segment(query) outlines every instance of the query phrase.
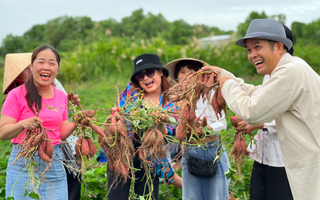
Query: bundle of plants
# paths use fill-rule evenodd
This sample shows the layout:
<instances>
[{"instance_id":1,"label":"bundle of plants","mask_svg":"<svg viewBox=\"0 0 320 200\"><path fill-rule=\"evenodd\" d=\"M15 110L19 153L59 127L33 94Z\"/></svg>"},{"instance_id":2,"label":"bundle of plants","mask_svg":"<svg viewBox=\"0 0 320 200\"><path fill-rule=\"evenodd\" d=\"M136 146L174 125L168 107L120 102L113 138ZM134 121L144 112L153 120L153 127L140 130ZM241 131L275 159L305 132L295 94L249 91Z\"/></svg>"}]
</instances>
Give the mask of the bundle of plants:
<instances>
[{"instance_id":1,"label":"bundle of plants","mask_svg":"<svg viewBox=\"0 0 320 200\"><path fill-rule=\"evenodd\" d=\"M198 117L196 117L195 112L195 111L190 110L191 106L189 103L184 103L180 112L179 119L180 122L176 130L176 137L182 144L186 144L186 143L190 144L190 142L199 144L203 143L204 138L208 136L211 136L216 134L208 124L207 121L207 116L205 116L201 119L202 114Z\"/></svg>"},{"instance_id":2,"label":"bundle of plants","mask_svg":"<svg viewBox=\"0 0 320 200\"><path fill-rule=\"evenodd\" d=\"M136 100L133 104L128 98L123 107L120 108L119 112L127 122L128 127L132 130L133 134L139 134L139 136L134 138L139 138L140 147L138 148L137 153L142 161L146 163L152 163L157 160L159 160L166 157L165 141L169 136L166 135L164 130L167 125L175 126L176 121L175 117L178 113L154 105L151 101L144 103L143 100ZM146 106L147 103L150 106ZM131 110L128 113L127 110Z\"/></svg>"},{"instance_id":3,"label":"bundle of plants","mask_svg":"<svg viewBox=\"0 0 320 200\"><path fill-rule=\"evenodd\" d=\"M111 114L107 118L104 123L99 123L94 117L97 111L103 109L93 110L82 110L80 103L75 104L74 100L75 100L73 93L68 94L69 100L69 108L72 112L72 116L74 117L74 122L77 124L78 128L74 134L79 137L76 143L75 147L77 159L79 163L84 163L82 158L92 158L96 152L94 144L91 138L95 136L91 133L98 133L98 142L105 152L107 152L108 161L108 165L111 170L115 173L117 178L121 176L126 180L128 176L130 169L133 169L133 160L134 150L133 145L127 133L127 127L119 113L117 108L113 109Z\"/></svg>"},{"instance_id":4,"label":"bundle of plants","mask_svg":"<svg viewBox=\"0 0 320 200\"><path fill-rule=\"evenodd\" d=\"M170 102L177 102L181 100L182 104L179 115L179 124L177 128L176 135L177 138L181 143L185 138L194 139L194 137L198 138L199 136L203 137L204 131L200 131L199 129L206 127L206 122L202 122L200 118L196 118L195 110L197 109L196 105L200 98L204 101L208 100L211 104L216 114L218 120L222 115L222 111L226 112L226 103L223 97L219 88L219 84L217 80L219 74L210 69L207 70L199 70L198 72L189 74L182 80L177 84L172 87L167 91L168 97ZM212 91L216 91L215 92L212 98Z\"/></svg>"},{"instance_id":5,"label":"bundle of plants","mask_svg":"<svg viewBox=\"0 0 320 200\"><path fill-rule=\"evenodd\" d=\"M107 118L105 122L105 128L103 129L104 137L99 136L99 142L102 147L107 154L108 160L108 165L109 169L113 171L117 177L122 176L126 183L130 170L133 170L133 163L134 149L133 144L127 132L127 127L123 118L119 113L119 108L114 108L111 114ZM133 174L134 177L134 173Z\"/></svg>"},{"instance_id":6,"label":"bundle of plants","mask_svg":"<svg viewBox=\"0 0 320 200\"><path fill-rule=\"evenodd\" d=\"M241 173L241 166L243 162L244 158L244 157L248 155L248 151L246 149L246 144L244 136L246 134L248 134L241 130L241 126L239 126L239 122L240 122L244 121L238 116L231 116L230 119L230 121L233 126L236 130L235 136L234 137L232 149L229 156L230 160L233 156L237 165L239 173Z\"/></svg>"},{"instance_id":7,"label":"bundle of plants","mask_svg":"<svg viewBox=\"0 0 320 200\"><path fill-rule=\"evenodd\" d=\"M72 114L73 121L75 122L78 127L73 134L74 135L78 137L78 139L75 146L75 150L78 164L80 167L84 157L90 160L96 153L96 148L92 139L93 138L92 129L94 132L93 125L96 123L98 123L94 116L99 109L97 110L92 110L88 109L83 111L79 102L75 102L75 97L73 93L69 93L68 96L69 103L68 104L68 109Z\"/></svg>"},{"instance_id":8,"label":"bundle of plants","mask_svg":"<svg viewBox=\"0 0 320 200\"><path fill-rule=\"evenodd\" d=\"M22 157L24 158L24 162L26 166L21 170L23 171L28 170L29 175L28 176L29 181L24 189L24 194L36 199L39 199L40 197L37 190L42 183L47 182L50 184L46 178L46 173L52 165L53 161L53 156L54 150L52 142L48 135L47 131L53 131L46 128L39 124L38 127L32 130L26 130L22 139L19 146L19 150L14 160L10 165L13 165L18 159ZM45 168L40 169L39 165L41 160L44 162ZM37 151L38 151L39 160L36 160L34 156ZM39 116L39 112L37 112L35 116ZM19 182L19 176L17 180Z\"/></svg>"},{"instance_id":9,"label":"bundle of plants","mask_svg":"<svg viewBox=\"0 0 320 200\"><path fill-rule=\"evenodd\" d=\"M33 159L34 154L38 151L39 157L44 161L49 163L51 160L53 156L53 146L52 142L49 138L47 133L45 128L40 124L39 124L38 128L36 128L32 130L27 130L20 144L20 148L17 155L11 166L18 158L23 157L27 159Z\"/></svg>"},{"instance_id":10,"label":"bundle of plants","mask_svg":"<svg viewBox=\"0 0 320 200\"><path fill-rule=\"evenodd\" d=\"M166 150L164 147L165 143L164 141L164 137L161 131L156 128L152 127L154 128L149 128L144 135L142 141L142 143L138 150L139 157L143 162L152 164L152 161L159 160L166 157Z\"/></svg>"}]
</instances>

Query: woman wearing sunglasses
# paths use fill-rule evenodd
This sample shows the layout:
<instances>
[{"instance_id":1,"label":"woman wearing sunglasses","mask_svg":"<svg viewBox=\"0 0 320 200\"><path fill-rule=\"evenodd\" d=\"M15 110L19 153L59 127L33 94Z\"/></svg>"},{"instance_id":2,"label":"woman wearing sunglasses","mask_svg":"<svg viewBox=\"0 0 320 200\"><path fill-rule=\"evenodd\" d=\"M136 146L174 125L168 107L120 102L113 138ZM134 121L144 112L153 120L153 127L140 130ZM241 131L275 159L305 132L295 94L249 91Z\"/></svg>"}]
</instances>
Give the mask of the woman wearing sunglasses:
<instances>
[{"instance_id":1,"label":"woman wearing sunglasses","mask_svg":"<svg viewBox=\"0 0 320 200\"><path fill-rule=\"evenodd\" d=\"M169 88L169 83L167 79L168 75L168 70L161 65L159 56L153 54L143 54L134 59L134 71L131 77L131 83L128 83L126 87L120 96L120 107L124 106L126 98L130 97L134 101L143 100L144 104L141 108L146 107L156 106L160 108L173 111L176 110L176 105L168 103L164 95L164 91ZM172 184L178 187L180 180L180 189L182 185L181 177L176 176L171 166L166 158L164 158L155 163L151 166L152 182L153 187L151 190L146 183L145 170L141 165L141 161L138 156L134 156L133 161L135 170L135 175L134 192L141 196L148 194L152 191L152 199L158 199L159 183L159 178L163 178L167 184ZM109 200L127 200L129 196L129 192L131 183L131 175L128 176L128 180L124 183L123 179L118 183L114 184L115 178L113 171L108 168L107 172L108 178ZM134 145L135 149L139 148L141 144L141 136L145 133L133 133L132 129L129 126L128 132ZM175 127L171 125L167 126L162 125L157 128L164 134L172 135ZM105 160L105 152L100 152L98 159L100 162ZM139 96L135 95L142 90L143 91Z\"/></svg>"}]
</instances>

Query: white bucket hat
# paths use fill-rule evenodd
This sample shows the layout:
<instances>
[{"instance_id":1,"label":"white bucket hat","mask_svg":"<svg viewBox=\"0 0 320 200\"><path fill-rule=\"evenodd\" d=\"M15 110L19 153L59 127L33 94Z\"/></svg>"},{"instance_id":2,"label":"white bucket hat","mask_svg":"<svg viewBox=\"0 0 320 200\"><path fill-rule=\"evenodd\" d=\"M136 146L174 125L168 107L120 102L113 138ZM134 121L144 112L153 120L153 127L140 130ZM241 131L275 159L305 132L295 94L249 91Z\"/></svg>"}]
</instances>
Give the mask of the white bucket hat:
<instances>
[{"instance_id":1,"label":"white bucket hat","mask_svg":"<svg viewBox=\"0 0 320 200\"><path fill-rule=\"evenodd\" d=\"M10 85L20 74L30 63L31 65L31 59L32 53L14 53L10 54L7 54L5 60L4 76L3 81L3 94L5 94L5 92Z\"/></svg>"},{"instance_id":2,"label":"white bucket hat","mask_svg":"<svg viewBox=\"0 0 320 200\"><path fill-rule=\"evenodd\" d=\"M270 40L283 43L287 48L287 49L291 49L292 45L292 41L287 38L286 37L285 29L284 29L283 25L275 20L271 19L253 19L250 24L246 34L245 37L237 41L235 44L241 47L246 48L245 40L253 38Z\"/></svg>"},{"instance_id":3,"label":"white bucket hat","mask_svg":"<svg viewBox=\"0 0 320 200\"><path fill-rule=\"evenodd\" d=\"M203 66L211 66L205 62L204 61L193 58L179 58L181 59L177 59L170 62L165 65L165 68L167 68L169 72L169 76L173 81L177 83L177 80L174 78L175 68L178 62L182 61L183 60L188 60L197 61L203 64Z\"/></svg>"}]
</instances>

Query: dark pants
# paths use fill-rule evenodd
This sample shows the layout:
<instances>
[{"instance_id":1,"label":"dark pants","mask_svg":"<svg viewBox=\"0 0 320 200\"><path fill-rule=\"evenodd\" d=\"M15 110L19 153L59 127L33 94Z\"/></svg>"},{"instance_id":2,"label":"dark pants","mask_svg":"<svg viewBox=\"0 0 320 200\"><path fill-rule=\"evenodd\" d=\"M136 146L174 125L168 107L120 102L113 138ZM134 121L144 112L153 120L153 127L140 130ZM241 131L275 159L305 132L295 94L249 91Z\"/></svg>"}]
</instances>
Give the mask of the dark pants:
<instances>
[{"instance_id":1,"label":"dark pants","mask_svg":"<svg viewBox=\"0 0 320 200\"><path fill-rule=\"evenodd\" d=\"M250 189L250 200L293 200L293 198L287 177L284 167L272 167L267 165L261 164L255 161L253 165L251 180Z\"/></svg>"},{"instance_id":2,"label":"dark pants","mask_svg":"<svg viewBox=\"0 0 320 200\"><path fill-rule=\"evenodd\" d=\"M79 182L80 177L73 177L73 175L69 173L67 169L65 167L65 169L67 176L68 193L68 200L80 200L81 190L81 182Z\"/></svg>"},{"instance_id":3,"label":"dark pants","mask_svg":"<svg viewBox=\"0 0 320 200\"><path fill-rule=\"evenodd\" d=\"M128 198L130 194L129 192L131 183L130 174L129 176L126 183L124 183L124 180L121 176L120 181L117 180L114 184L115 177L113 172L108 167L107 170L107 176L109 192L108 197L109 200L128 200ZM140 170L135 172L135 176L136 180L135 179L134 187L135 193L141 196L150 194L149 193L149 188L147 183L146 185L146 179L144 167L143 169L140 164L141 163L139 158L135 156L133 161L134 167L135 168ZM156 177L152 177L153 182L151 183L153 184L152 199L157 200L158 200L159 184L159 178L157 175Z\"/></svg>"}]
</instances>

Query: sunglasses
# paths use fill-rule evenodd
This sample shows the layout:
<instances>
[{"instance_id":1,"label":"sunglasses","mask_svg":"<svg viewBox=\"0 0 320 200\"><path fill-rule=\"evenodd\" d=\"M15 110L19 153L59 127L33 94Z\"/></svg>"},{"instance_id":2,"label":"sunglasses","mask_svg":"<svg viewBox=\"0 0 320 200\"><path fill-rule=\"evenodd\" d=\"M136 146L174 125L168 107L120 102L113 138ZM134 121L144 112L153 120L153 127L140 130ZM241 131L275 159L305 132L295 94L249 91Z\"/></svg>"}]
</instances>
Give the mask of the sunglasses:
<instances>
[{"instance_id":1,"label":"sunglasses","mask_svg":"<svg viewBox=\"0 0 320 200\"><path fill-rule=\"evenodd\" d=\"M135 79L139 82L143 81L145 76L145 75L150 78L152 78L155 74L155 69L146 69L145 72L139 72L135 77Z\"/></svg>"}]
</instances>

